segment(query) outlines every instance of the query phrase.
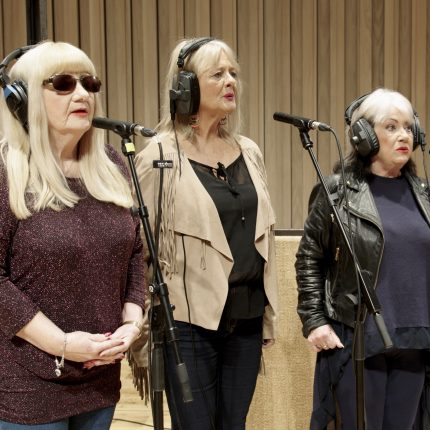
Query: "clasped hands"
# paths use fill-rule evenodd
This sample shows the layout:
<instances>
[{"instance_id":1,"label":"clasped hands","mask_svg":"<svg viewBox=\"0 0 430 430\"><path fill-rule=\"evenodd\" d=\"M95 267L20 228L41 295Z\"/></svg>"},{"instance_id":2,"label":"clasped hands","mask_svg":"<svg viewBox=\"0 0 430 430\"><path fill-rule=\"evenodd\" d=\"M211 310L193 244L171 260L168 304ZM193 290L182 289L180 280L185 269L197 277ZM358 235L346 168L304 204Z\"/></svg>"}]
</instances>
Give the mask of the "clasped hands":
<instances>
[{"instance_id":1,"label":"clasped hands","mask_svg":"<svg viewBox=\"0 0 430 430\"><path fill-rule=\"evenodd\" d=\"M65 358L72 361L83 362L84 369L90 369L97 366L112 364L124 358L126 352L134 341L139 337L140 333L139 329L135 325L128 324L120 326L114 333L96 334L78 331L67 333L67 347L65 353Z\"/></svg>"}]
</instances>

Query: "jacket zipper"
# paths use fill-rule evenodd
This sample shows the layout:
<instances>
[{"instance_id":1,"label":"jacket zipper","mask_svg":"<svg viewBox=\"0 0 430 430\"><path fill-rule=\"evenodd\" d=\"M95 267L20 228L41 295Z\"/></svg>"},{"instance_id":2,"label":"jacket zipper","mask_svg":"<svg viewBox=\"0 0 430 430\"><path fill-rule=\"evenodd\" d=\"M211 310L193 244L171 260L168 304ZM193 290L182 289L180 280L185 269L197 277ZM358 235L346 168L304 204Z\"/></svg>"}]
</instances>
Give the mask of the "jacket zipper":
<instances>
[{"instance_id":1,"label":"jacket zipper","mask_svg":"<svg viewBox=\"0 0 430 430\"><path fill-rule=\"evenodd\" d=\"M376 290L377 283L379 276L379 272L383 254L385 246L385 239L384 234L381 228L372 220L366 217L350 208L349 209L350 213L352 213L356 216L362 219L366 220L377 228L381 234L383 240L382 244L382 248L378 262L377 268L373 289Z\"/></svg>"}]
</instances>

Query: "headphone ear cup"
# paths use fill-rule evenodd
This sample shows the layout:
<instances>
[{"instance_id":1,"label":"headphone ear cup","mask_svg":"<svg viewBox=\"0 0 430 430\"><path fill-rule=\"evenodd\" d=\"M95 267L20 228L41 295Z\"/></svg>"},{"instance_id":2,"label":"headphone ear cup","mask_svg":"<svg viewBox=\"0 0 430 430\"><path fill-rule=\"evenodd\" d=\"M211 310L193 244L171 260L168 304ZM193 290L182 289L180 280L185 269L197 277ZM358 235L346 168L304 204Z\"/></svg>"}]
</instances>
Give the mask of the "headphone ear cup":
<instances>
[{"instance_id":1,"label":"headphone ear cup","mask_svg":"<svg viewBox=\"0 0 430 430\"><path fill-rule=\"evenodd\" d=\"M3 90L6 103L10 111L15 118L19 121L26 131L28 131L28 117L27 113L28 107L27 88L25 83L21 80L17 80L12 83L6 85Z\"/></svg>"},{"instance_id":2,"label":"headphone ear cup","mask_svg":"<svg viewBox=\"0 0 430 430\"><path fill-rule=\"evenodd\" d=\"M414 150L419 146L420 146L424 152L424 149L426 144L425 141L425 134L424 130L420 127L420 124L419 119L416 113L414 113L413 137L413 138L413 150Z\"/></svg>"},{"instance_id":3,"label":"headphone ear cup","mask_svg":"<svg viewBox=\"0 0 430 430\"><path fill-rule=\"evenodd\" d=\"M363 157L369 157L375 155L379 150L379 142L373 128L366 119L361 118L350 126L350 139L352 144L356 149L359 154Z\"/></svg>"},{"instance_id":4,"label":"headphone ear cup","mask_svg":"<svg viewBox=\"0 0 430 430\"><path fill-rule=\"evenodd\" d=\"M184 71L180 71L174 81L170 93L170 109L172 116L176 113L183 115L193 115L197 113L200 102L200 90L197 76L192 72Z\"/></svg>"}]
</instances>

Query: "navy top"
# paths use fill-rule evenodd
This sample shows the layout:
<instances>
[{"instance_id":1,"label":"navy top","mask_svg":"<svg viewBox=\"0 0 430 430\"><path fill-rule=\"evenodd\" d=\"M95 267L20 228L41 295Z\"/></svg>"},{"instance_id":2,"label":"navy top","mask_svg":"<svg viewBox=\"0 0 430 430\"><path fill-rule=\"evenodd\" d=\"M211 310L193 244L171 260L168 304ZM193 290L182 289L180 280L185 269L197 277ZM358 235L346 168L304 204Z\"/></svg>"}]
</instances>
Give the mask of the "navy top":
<instances>
[{"instance_id":1,"label":"navy top","mask_svg":"<svg viewBox=\"0 0 430 430\"><path fill-rule=\"evenodd\" d=\"M381 305L382 314L395 348L404 349L426 349L430 347L430 266L427 259L430 254L430 229L418 207L408 183L404 177L394 178L388 178L373 175L368 182L383 226L384 242L384 247L376 289L376 293ZM370 356L383 351L382 342L374 322L373 317L369 316L366 323L365 332L366 355Z\"/></svg>"},{"instance_id":2,"label":"navy top","mask_svg":"<svg viewBox=\"0 0 430 430\"><path fill-rule=\"evenodd\" d=\"M255 247L255 232L258 201L256 191L242 154L227 167L218 162L218 169L192 160L190 162L196 174L215 203L224 231L233 256L234 264L229 277L229 292L222 320L229 319L243 319L257 317L264 314L265 298L263 280L264 260Z\"/></svg>"}]
</instances>

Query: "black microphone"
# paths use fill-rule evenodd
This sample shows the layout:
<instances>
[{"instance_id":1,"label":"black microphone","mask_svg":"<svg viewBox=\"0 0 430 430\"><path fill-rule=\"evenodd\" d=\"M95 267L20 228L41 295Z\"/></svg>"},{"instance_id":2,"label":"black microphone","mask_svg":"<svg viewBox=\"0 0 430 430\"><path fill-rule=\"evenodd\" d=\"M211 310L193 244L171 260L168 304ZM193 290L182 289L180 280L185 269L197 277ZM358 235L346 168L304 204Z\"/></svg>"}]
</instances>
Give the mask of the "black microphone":
<instances>
[{"instance_id":1,"label":"black microphone","mask_svg":"<svg viewBox=\"0 0 430 430\"><path fill-rule=\"evenodd\" d=\"M273 120L284 122L295 126L296 127L307 130L312 129L317 129L321 131L331 131L331 127L327 124L306 118L298 116L290 115L285 113L279 112L275 112L273 116Z\"/></svg>"},{"instance_id":2,"label":"black microphone","mask_svg":"<svg viewBox=\"0 0 430 430\"><path fill-rule=\"evenodd\" d=\"M142 126L138 124L129 122L100 117L94 117L91 124L95 127L112 131L118 134L123 137L127 137L131 135L141 135L145 137L151 137L156 135L156 132L151 129Z\"/></svg>"}]
</instances>

